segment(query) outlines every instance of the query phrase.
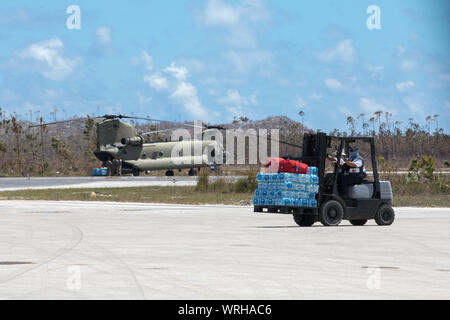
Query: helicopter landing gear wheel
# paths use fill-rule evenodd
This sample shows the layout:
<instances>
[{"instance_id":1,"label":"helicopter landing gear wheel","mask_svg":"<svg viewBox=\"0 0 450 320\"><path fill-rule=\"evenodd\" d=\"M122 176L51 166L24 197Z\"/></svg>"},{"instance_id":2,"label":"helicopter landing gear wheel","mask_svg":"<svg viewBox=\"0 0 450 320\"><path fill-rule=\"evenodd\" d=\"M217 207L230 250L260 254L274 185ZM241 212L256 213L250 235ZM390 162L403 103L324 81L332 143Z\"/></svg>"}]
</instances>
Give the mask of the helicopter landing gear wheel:
<instances>
[{"instance_id":1,"label":"helicopter landing gear wheel","mask_svg":"<svg viewBox=\"0 0 450 320\"><path fill-rule=\"evenodd\" d=\"M189 176L197 176L197 171L193 169L190 169L188 173Z\"/></svg>"},{"instance_id":2,"label":"helicopter landing gear wheel","mask_svg":"<svg viewBox=\"0 0 450 320\"><path fill-rule=\"evenodd\" d=\"M167 170L165 173L166 176L174 176L174 172L171 170Z\"/></svg>"}]
</instances>

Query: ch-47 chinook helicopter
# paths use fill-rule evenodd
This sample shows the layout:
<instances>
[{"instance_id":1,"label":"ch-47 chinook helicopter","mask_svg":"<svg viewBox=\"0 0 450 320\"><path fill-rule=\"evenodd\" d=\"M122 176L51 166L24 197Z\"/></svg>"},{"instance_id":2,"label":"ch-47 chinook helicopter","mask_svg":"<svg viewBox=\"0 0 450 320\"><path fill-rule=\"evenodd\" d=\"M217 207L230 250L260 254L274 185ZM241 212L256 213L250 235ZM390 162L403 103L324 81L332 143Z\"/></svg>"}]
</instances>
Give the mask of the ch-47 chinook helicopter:
<instances>
[{"instance_id":1,"label":"ch-47 chinook helicopter","mask_svg":"<svg viewBox=\"0 0 450 320\"><path fill-rule=\"evenodd\" d=\"M99 117L94 117L90 119L103 119L96 124L97 144L93 154L101 161L103 166L108 168L109 175L116 175L120 173L131 173L136 177L143 171L166 170L166 176L173 176L175 170L189 169L188 174L192 176L197 174L196 168L208 167L214 171L217 165L215 155L222 156L224 160L219 163L225 163L226 154L222 145L214 140L194 139L180 141L154 142L146 143L143 136L175 129L157 130L144 133L136 134L133 126L120 120L123 119L132 119L164 122L171 123L169 121L120 115L106 115ZM31 127L44 126L78 120L89 119L87 118L78 118L30 126ZM214 126L203 126L202 134L210 130L220 130L225 128ZM195 127L195 125L187 124L181 124L185 126ZM202 150L198 155L193 149Z\"/></svg>"}]
</instances>

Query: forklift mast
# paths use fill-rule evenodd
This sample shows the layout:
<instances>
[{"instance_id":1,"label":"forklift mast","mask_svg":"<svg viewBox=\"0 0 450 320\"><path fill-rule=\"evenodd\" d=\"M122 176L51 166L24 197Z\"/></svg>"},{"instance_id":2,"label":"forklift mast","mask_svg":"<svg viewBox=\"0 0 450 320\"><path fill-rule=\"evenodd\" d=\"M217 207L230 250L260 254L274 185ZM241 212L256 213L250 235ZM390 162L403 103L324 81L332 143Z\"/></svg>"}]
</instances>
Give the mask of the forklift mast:
<instances>
[{"instance_id":1,"label":"forklift mast","mask_svg":"<svg viewBox=\"0 0 450 320\"><path fill-rule=\"evenodd\" d=\"M318 168L319 185L323 185L324 176L325 170L325 164L327 151L327 147L330 146L331 138L324 133L320 133L314 134L305 133L303 138L302 157L295 159L304 163L309 166L313 166Z\"/></svg>"}]
</instances>

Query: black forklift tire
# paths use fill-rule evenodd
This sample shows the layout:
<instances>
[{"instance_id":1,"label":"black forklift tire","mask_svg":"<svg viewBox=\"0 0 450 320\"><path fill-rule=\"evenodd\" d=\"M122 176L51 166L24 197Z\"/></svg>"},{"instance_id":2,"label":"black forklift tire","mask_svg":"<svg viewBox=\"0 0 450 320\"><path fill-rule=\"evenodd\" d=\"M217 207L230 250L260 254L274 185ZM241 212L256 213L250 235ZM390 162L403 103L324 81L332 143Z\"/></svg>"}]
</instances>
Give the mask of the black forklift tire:
<instances>
[{"instance_id":1,"label":"black forklift tire","mask_svg":"<svg viewBox=\"0 0 450 320\"><path fill-rule=\"evenodd\" d=\"M366 224L368 220L366 219L353 219L349 220L352 225L357 226L362 226Z\"/></svg>"},{"instance_id":2,"label":"black forklift tire","mask_svg":"<svg viewBox=\"0 0 450 320\"><path fill-rule=\"evenodd\" d=\"M379 208L375 216L375 221L378 225L383 226L391 225L394 222L395 218L395 214L393 209L390 205L386 204L382 204Z\"/></svg>"},{"instance_id":3,"label":"black forklift tire","mask_svg":"<svg viewBox=\"0 0 450 320\"><path fill-rule=\"evenodd\" d=\"M134 176L139 176L140 174L140 170L138 169L133 169L132 174Z\"/></svg>"},{"instance_id":4,"label":"black forklift tire","mask_svg":"<svg viewBox=\"0 0 450 320\"><path fill-rule=\"evenodd\" d=\"M326 202L320 207L319 212L319 219L321 223L325 226L336 226L340 224L342 220L344 215L344 211L342 206L338 201L334 200L329 200Z\"/></svg>"},{"instance_id":5,"label":"black forklift tire","mask_svg":"<svg viewBox=\"0 0 450 320\"><path fill-rule=\"evenodd\" d=\"M312 226L315 222L315 216L311 214L306 214L294 213L293 216L294 220L299 226L304 227L308 227Z\"/></svg>"}]
</instances>

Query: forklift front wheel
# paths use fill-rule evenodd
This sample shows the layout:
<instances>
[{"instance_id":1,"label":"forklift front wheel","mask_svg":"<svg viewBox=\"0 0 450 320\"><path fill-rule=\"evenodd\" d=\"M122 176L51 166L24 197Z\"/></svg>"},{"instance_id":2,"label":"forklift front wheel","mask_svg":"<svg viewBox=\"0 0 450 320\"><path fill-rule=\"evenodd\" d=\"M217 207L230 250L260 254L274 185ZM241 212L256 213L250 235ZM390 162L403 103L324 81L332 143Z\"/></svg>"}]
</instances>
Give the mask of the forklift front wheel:
<instances>
[{"instance_id":1,"label":"forklift front wheel","mask_svg":"<svg viewBox=\"0 0 450 320\"><path fill-rule=\"evenodd\" d=\"M357 226L362 226L366 224L368 220L366 219L351 219L353 220L349 220L352 225Z\"/></svg>"},{"instance_id":2,"label":"forklift front wheel","mask_svg":"<svg viewBox=\"0 0 450 320\"><path fill-rule=\"evenodd\" d=\"M324 203L321 207L319 211L319 219L321 223L325 226L336 226L340 224L343 218L344 213L342 205L337 201L335 200L328 200L328 201Z\"/></svg>"},{"instance_id":3,"label":"forklift front wheel","mask_svg":"<svg viewBox=\"0 0 450 320\"><path fill-rule=\"evenodd\" d=\"M304 227L308 227L312 226L315 222L315 216L312 214L306 214L294 213L293 216L294 220L299 226Z\"/></svg>"},{"instance_id":4,"label":"forklift front wheel","mask_svg":"<svg viewBox=\"0 0 450 320\"><path fill-rule=\"evenodd\" d=\"M395 215L394 211L390 205L384 204L382 205L381 205L377 212L375 216L375 221L378 225L387 226L385 225L390 225L394 222L395 216Z\"/></svg>"}]
</instances>

